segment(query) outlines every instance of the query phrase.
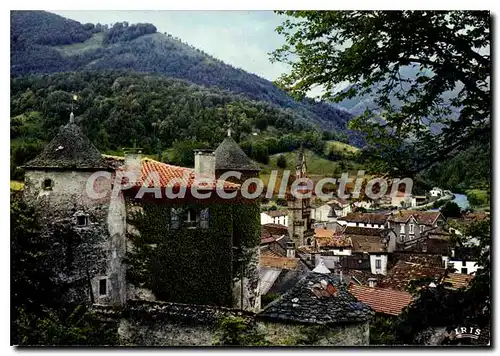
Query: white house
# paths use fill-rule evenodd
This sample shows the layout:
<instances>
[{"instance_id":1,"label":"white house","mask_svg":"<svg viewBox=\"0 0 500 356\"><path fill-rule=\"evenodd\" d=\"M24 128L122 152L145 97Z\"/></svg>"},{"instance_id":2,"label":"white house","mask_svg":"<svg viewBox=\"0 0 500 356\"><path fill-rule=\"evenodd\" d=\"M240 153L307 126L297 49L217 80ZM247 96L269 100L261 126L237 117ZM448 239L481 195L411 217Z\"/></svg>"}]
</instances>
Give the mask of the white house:
<instances>
[{"instance_id":1,"label":"white house","mask_svg":"<svg viewBox=\"0 0 500 356\"><path fill-rule=\"evenodd\" d=\"M370 263L371 273L374 274L379 274L386 275L387 273L388 255L386 254L374 254L370 253Z\"/></svg>"},{"instance_id":2,"label":"white house","mask_svg":"<svg viewBox=\"0 0 500 356\"><path fill-rule=\"evenodd\" d=\"M261 225L270 224L268 223L278 224L286 226L288 226L288 216L286 211L274 210L270 210L272 211L261 212Z\"/></svg>"},{"instance_id":3,"label":"white house","mask_svg":"<svg viewBox=\"0 0 500 356\"><path fill-rule=\"evenodd\" d=\"M437 187L434 187L429 193L431 197L440 197L444 195L444 193L442 189Z\"/></svg>"},{"instance_id":4,"label":"white house","mask_svg":"<svg viewBox=\"0 0 500 356\"><path fill-rule=\"evenodd\" d=\"M350 213L345 216L341 218L338 218L337 223L340 225L344 226L376 228L384 228L384 227L389 216L389 214L383 213Z\"/></svg>"}]
</instances>

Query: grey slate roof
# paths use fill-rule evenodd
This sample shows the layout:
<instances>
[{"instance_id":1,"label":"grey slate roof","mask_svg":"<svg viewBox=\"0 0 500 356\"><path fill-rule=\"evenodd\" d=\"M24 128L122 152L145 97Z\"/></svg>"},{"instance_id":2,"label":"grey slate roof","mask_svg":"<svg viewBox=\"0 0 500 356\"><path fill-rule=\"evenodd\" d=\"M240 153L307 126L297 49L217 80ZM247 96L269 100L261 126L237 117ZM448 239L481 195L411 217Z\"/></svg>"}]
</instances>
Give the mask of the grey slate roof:
<instances>
[{"instance_id":1,"label":"grey slate roof","mask_svg":"<svg viewBox=\"0 0 500 356\"><path fill-rule=\"evenodd\" d=\"M217 148L214 153L215 153L216 162L215 165L216 170L225 170L248 171L260 171L260 168L251 161L239 146L232 138L233 137L227 136L224 140Z\"/></svg>"},{"instance_id":2,"label":"grey slate roof","mask_svg":"<svg viewBox=\"0 0 500 356\"><path fill-rule=\"evenodd\" d=\"M262 319L295 323L322 324L334 324L358 322L366 321L372 318L374 311L368 306L360 302L351 294L347 291L346 286L336 278L328 275L311 272L300 280L286 293L276 300L271 303L263 310L257 316Z\"/></svg>"},{"instance_id":3,"label":"grey slate roof","mask_svg":"<svg viewBox=\"0 0 500 356\"><path fill-rule=\"evenodd\" d=\"M100 169L108 167L102 158L101 154L98 150L83 133L75 123L71 122L61 128L59 132L55 137L38 156L23 166L26 168L51 168L82 169Z\"/></svg>"}]
</instances>

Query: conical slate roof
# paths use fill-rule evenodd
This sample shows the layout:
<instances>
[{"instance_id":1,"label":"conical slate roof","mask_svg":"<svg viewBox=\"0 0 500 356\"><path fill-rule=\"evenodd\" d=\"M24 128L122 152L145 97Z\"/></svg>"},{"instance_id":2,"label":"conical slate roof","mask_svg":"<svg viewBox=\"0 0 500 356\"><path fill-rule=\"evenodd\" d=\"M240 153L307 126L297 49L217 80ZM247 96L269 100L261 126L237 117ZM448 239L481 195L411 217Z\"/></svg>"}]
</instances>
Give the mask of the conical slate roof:
<instances>
[{"instance_id":1,"label":"conical slate roof","mask_svg":"<svg viewBox=\"0 0 500 356\"><path fill-rule=\"evenodd\" d=\"M224 170L247 171L258 171L261 169L255 165L247 156L234 140L228 135L221 144L217 148L214 153L216 158L215 167L216 170Z\"/></svg>"},{"instance_id":2,"label":"conical slate roof","mask_svg":"<svg viewBox=\"0 0 500 356\"><path fill-rule=\"evenodd\" d=\"M101 169L107 167L101 156L99 150L95 147L74 122L70 121L67 125L63 126L55 137L38 156L26 164L25 168L60 168L71 169Z\"/></svg>"}]
</instances>

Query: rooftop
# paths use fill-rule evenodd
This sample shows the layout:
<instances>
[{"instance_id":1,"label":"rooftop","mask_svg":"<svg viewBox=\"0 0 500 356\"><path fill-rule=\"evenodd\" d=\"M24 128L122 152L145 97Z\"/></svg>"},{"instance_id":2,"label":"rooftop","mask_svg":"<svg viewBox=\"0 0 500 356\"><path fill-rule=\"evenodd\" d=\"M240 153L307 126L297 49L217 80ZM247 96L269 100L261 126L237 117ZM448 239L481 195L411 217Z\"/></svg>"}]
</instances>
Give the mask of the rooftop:
<instances>
[{"instance_id":1,"label":"rooftop","mask_svg":"<svg viewBox=\"0 0 500 356\"><path fill-rule=\"evenodd\" d=\"M250 160L244 152L239 146L233 139L233 137L227 136L221 144L216 148L215 152L215 159L216 161L215 166L216 170L224 170L247 171L260 171L260 168Z\"/></svg>"},{"instance_id":2,"label":"rooftop","mask_svg":"<svg viewBox=\"0 0 500 356\"><path fill-rule=\"evenodd\" d=\"M37 157L25 164L24 167L34 169L38 168L77 169L111 169L103 160L99 151L83 133L76 123L71 122L60 128L59 132Z\"/></svg>"},{"instance_id":3,"label":"rooftop","mask_svg":"<svg viewBox=\"0 0 500 356\"><path fill-rule=\"evenodd\" d=\"M407 292L383 288L362 286L351 283L348 288L349 292L355 296L358 300L372 308L375 312L397 316L401 313L403 309L409 305L413 299L411 294Z\"/></svg>"},{"instance_id":4,"label":"rooftop","mask_svg":"<svg viewBox=\"0 0 500 356\"><path fill-rule=\"evenodd\" d=\"M374 224L385 224L385 223L388 218L389 214L387 213L350 213L345 216L345 217L337 219L343 221L350 222L354 222Z\"/></svg>"},{"instance_id":5,"label":"rooftop","mask_svg":"<svg viewBox=\"0 0 500 356\"><path fill-rule=\"evenodd\" d=\"M371 319L374 314L373 310L365 304L358 301L353 295L349 293L345 285L336 278L323 274L311 272L297 282L294 286L278 299L272 302L258 314L258 317L278 321L286 322L329 325L336 324L358 322L363 322Z\"/></svg>"},{"instance_id":6,"label":"rooftop","mask_svg":"<svg viewBox=\"0 0 500 356\"><path fill-rule=\"evenodd\" d=\"M454 289L467 288L470 284L474 276L472 275L457 273L449 273L446 277L443 282L445 283L449 283L450 284L452 289Z\"/></svg>"},{"instance_id":7,"label":"rooftop","mask_svg":"<svg viewBox=\"0 0 500 356\"><path fill-rule=\"evenodd\" d=\"M433 266L426 266L418 264L399 260L391 269L390 269L385 277L381 281L379 286L383 288L389 288L399 290L405 290L410 281L426 278L431 278L436 282L440 282L445 274L445 269Z\"/></svg>"},{"instance_id":8,"label":"rooftop","mask_svg":"<svg viewBox=\"0 0 500 356\"><path fill-rule=\"evenodd\" d=\"M276 217L287 216L287 211L285 210L269 210L264 212L266 213L266 214L272 217Z\"/></svg>"},{"instance_id":9,"label":"rooftop","mask_svg":"<svg viewBox=\"0 0 500 356\"><path fill-rule=\"evenodd\" d=\"M404 210L400 210L400 211L393 213L389 219L389 221L400 223L406 223L412 216L416 220L418 224L430 225L434 224L438 217L443 215L438 211L420 211Z\"/></svg>"},{"instance_id":10,"label":"rooftop","mask_svg":"<svg viewBox=\"0 0 500 356\"><path fill-rule=\"evenodd\" d=\"M365 253L383 253L387 252L387 247L380 236L356 235L350 235L349 237L352 242L353 249L352 252Z\"/></svg>"},{"instance_id":11,"label":"rooftop","mask_svg":"<svg viewBox=\"0 0 500 356\"><path fill-rule=\"evenodd\" d=\"M184 187L190 188L194 186L200 189L215 189L219 186L223 186L224 189L233 190L239 190L240 185L226 181L214 180L211 182L196 182L194 169L171 165L147 158L142 158L142 164L141 177L137 185L142 187L149 175L150 179L155 171L158 175L159 181L157 182L162 188L167 187L171 187L171 188L183 186ZM151 179L148 186L153 187L155 186L155 182Z\"/></svg>"},{"instance_id":12,"label":"rooftop","mask_svg":"<svg viewBox=\"0 0 500 356\"><path fill-rule=\"evenodd\" d=\"M279 257L270 255L270 254L260 255L260 263L259 263L261 267L273 268L282 269L295 270L297 267L298 258Z\"/></svg>"}]
</instances>

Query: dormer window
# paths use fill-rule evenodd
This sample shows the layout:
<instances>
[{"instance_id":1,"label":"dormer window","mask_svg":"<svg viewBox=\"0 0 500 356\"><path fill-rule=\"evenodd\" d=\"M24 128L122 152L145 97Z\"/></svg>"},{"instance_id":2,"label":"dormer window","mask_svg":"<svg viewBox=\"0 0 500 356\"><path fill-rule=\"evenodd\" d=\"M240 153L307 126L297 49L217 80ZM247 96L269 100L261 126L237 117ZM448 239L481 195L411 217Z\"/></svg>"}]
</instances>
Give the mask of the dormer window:
<instances>
[{"instance_id":1,"label":"dormer window","mask_svg":"<svg viewBox=\"0 0 500 356\"><path fill-rule=\"evenodd\" d=\"M87 226L88 224L88 217L85 215L78 215L77 218L77 226L83 227L81 226Z\"/></svg>"},{"instance_id":2,"label":"dormer window","mask_svg":"<svg viewBox=\"0 0 500 356\"><path fill-rule=\"evenodd\" d=\"M44 180L42 184L42 188L45 190L51 190L53 185L52 184L52 180L47 178L45 179Z\"/></svg>"}]
</instances>

